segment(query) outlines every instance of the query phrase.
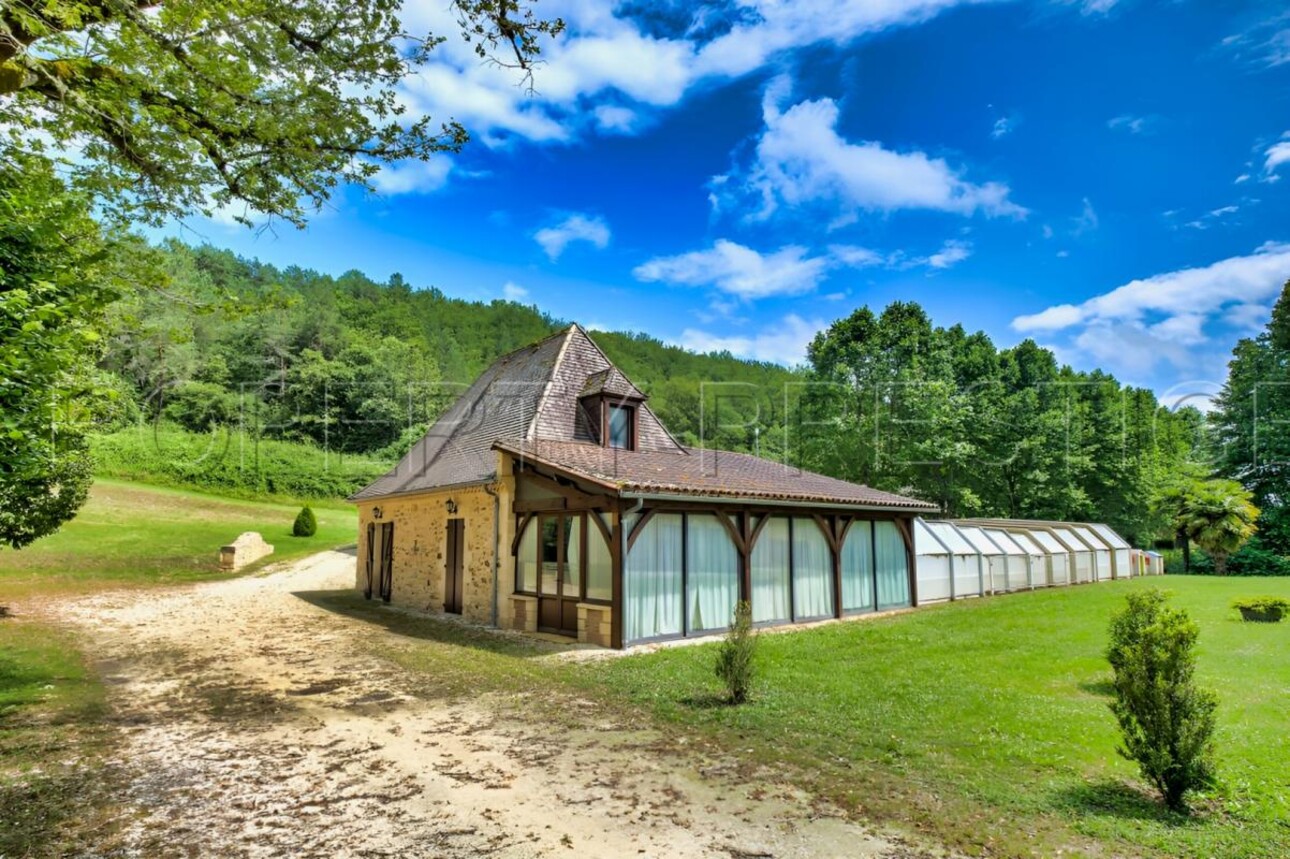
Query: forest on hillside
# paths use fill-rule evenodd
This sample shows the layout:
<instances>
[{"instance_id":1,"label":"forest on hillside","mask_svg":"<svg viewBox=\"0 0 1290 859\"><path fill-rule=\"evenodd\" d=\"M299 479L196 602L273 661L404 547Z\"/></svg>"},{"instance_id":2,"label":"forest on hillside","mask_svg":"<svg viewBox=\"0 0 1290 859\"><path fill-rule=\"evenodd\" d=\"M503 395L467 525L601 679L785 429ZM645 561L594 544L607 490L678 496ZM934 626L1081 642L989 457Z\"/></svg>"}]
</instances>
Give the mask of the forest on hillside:
<instances>
[{"instance_id":1,"label":"forest on hillside","mask_svg":"<svg viewBox=\"0 0 1290 859\"><path fill-rule=\"evenodd\" d=\"M591 332L594 339L649 395L651 405L684 444L748 451L810 469L935 501L950 514L1105 520L1139 542L1159 535L1164 527L1150 500L1201 448L1202 419L1196 410L1169 412L1147 390L1125 387L1107 374L1076 372L1031 341L999 350L984 333L934 326L920 306L899 302L878 313L863 307L819 335L799 369L741 360L727 353L697 355L640 333ZM280 269L221 250L169 241L155 250L166 288L135 291L111 308L101 369L118 392L116 407L96 445L103 469L122 474L152 459L175 480L308 494L340 494L389 466L476 375L501 354L551 334L568 323L507 300L483 304L451 298L438 289L415 287L396 274L381 284L354 270L336 277L297 267ZM143 444L122 440L141 426L150 427ZM194 442L193 434L223 439L213 443Z\"/></svg>"}]
</instances>

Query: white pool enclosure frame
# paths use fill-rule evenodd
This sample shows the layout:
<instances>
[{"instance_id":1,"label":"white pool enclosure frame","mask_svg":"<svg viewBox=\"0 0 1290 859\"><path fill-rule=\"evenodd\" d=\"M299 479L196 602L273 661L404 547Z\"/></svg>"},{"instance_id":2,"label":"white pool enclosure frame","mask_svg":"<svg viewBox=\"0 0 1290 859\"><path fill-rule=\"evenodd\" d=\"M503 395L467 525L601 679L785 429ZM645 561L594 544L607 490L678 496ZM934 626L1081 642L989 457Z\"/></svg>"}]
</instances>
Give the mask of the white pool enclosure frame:
<instances>
[{"instance_id":1,"label":"white pool enclosure frame","mask_svg":"<svg viewBox=\"0 0 1290 859\"><path fill-rule=\"evenodd\" d=\"M1133 549L1119 534L1105 524L1006 519L914 519L914 536L919 603L926 603L1059 586L1090 583L1164 573L1159 555Z\"/></svg>"}]
</instances>

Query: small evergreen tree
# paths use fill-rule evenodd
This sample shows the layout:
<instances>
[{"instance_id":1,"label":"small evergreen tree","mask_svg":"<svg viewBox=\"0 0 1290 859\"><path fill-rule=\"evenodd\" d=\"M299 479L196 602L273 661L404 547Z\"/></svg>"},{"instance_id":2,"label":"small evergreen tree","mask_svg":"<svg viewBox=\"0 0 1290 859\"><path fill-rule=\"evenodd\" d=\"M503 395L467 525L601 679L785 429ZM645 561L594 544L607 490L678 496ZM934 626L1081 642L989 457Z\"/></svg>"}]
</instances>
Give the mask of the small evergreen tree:
<instances>
[{"instance_id":1,"label":"small evergreen tree","mask_svg":"<svg viewBox=\"0 0 1290 859\"><path fill-rule=\"evenodd\" d=\"M1213 736L1217 700L1213 693L1194 684L1195 646L1199 630L1185 610L1169 608L1167 594L1157 589L1128 594L1128 606L1112 618L1107 657L1114 671L1115 700L1110 705L1122 731L1123 744L1118 753L1138 764L1143 777L1158 789L1170 810L1185 811L1185 793L1213 785Z\"/></svg>"},{"instance_id":2,"label":"small evergreen tree","mask_svg":"<svg viewBox=\"0 0 1290 859\"><path fill-rule=\"evenodd\" d=\"M315 515L310 506L306 505L302 509L297 516L293 525L292 534L297 537L311 537L315 535L317 528L317 524Z\"/></svg>"},{"instance_id":3,"label":"small evergreen tree","mask_svg":"<svg viewBox=\"0 0 1290 859\"><path fill-rule=\"evenodd\" d=\"M730 702L737 705L747 701L750 693L754 674L754 662L756 647L756 637L752 629L752 618L750 602L742 601L736 605L732 625L722 643L718 653L715 671L727 688Z\"/></svg>"}]
</instances>

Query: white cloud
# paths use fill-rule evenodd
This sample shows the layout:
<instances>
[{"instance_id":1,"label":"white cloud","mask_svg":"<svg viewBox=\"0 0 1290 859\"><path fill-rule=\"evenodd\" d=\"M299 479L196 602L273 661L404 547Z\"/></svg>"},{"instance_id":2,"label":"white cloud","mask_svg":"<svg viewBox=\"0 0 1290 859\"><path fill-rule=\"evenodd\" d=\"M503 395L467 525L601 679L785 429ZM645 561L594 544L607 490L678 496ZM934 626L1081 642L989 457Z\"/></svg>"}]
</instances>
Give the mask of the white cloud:
<instances>
[{"instance_id":1,"label":"white cloud","mask_svg":"<svg viewBox=\"0 0 1290 859\"><path fill-rule=\"evenodd\" d=\"M378 193L393 195L412 193L427 193L437 190L445 185L454 166L448 157L437 156L425 161L409 161L394 165L386 165L372 178L372 183Z\"/></svg>"},{"instance_id":2,"label":"white cloud","mask_svg":"<svg viewBox=\"0 0 1290 859\"><path fill-rule=\"evenodd\" d=\"M1011 133L1015 128L1015 123L1010 117L1001 117L995 121L991 131L991 137L997 140Z\"/></svg>"},{"instance_id":3,"label":"white cloud","mask_svg":"<svg viewBox=\"0 0 1290 859\"><path fill-rule=\"evenodd\" d=\"M972 183L963 178L963 170L920 151L896 152L875 141L850 142L839 135L836 128L839 115L837 104L830 98L800 102L781 112L776 103L784 94L782 78L769 87L762 106L765 125L750 165L717 180L713 187L720 208L743 207L751 198L755 218L767 218L781 206L795 207L816 203L835 206L844 217L862 211L888 212L903 209L924 209L970 215L1025 217L1027 210L1009 200L1009 186L999 182Z\"/></svg>"},{"instance_id":4,"label":"white cloud","mask_svg":"<svg viewBox=\"0 0 1290 859\"><path fill-rule=\"evenodd\" d=\"M1106 15L1118 4L1119 0L1065 0L1065 2L1073 2L1080 7L1081 14L1086 16L1101 15Z\"/></svg>"},{"instance_id":5,"label":"white cloud","mask_svg":"<svg viewBox=\"0 0 1290 859\"><path fill-rule=\"evenodd\" d=\"M1290 140L1284 139L1266 149L1264 153L1264 181L1275 181L1280 178L1276 174L1281 166L1290 162Z\"/></svg>"},{"instance_id":6,"label":"white cloud","mask_svg":"<svg viewBox=\"0 0 1290 859\"><path fill-rule=\"evenodd\" d=\"M1090 299L1079 305L1056 305L1036 314L1019 316L1011 324L1020 332L1052 331L1094 321L1118 321L1139 324L1154 315L1169 318L1177 316L1194 316L1209 317L1229 305L1256 302L1277 295L1290 275L1290 243L1267 243L1248 256L1232 257L1204 267L1183 269L1129 282L1109 292Z\"/></svg>"},{"instance_id":7,"label":"white cloud","mask_svg":"<svg viewBox=\"0 0 1290 859\"><path fill-rule=\"evenodd\" d=\"M828 326L823 320L806 320L795 314L789 314L776 325L764 328L754 335L723 336L696 329L685 329L680 337L679 344L688 349L701 353L727 351L738 357L763 361L768 361L793 366L804 362L807 348L817 333Z\"/></svg>"},{"instance_id":8,"label":"white cloud","mask_svg":"<svg viewBox=\"0 0 1290 859\"><path fill-rule=\"evenodd\" d=\"M670 36L650 34L614 4L587 0L550 0L537 10L540 17L562 17L568 28L558 39L542 41L542 64L535 70L532 93L521 85L516 71L480 61L472 45L457 37L458 25L452 3L422 2L407 3L400 13L408 33L449 36L403 86L403 102L411 119L428 114L438 119L455 119L490 146L504 145L512 135L543 143L573 140L591 126L604 133L630 133L640 127L638 111L670 108L705 81L736 79L765 67L785 51L821 43L842 45L886 29L922 23L951 8L978 0L881 0L877 2L838 4L829 0L736 0L722 17L739 22L715 38L710 37L712 10L701 5L692 15L691 27ZM629 120L627 109L638 115Z\"/></svg>"},{"instance_id":9,"label":"white cloud","mask_svg":"<svg viewBox=\"0 0 1290 859\"><path fill-rule=\"evenodd\" d=\"M1230 50L1237 59L1262 68L1274 68L1290 63L1290 11L1280 11L1268 17L1260 20L1242 32L1224 37L1220 43L1221 47Z\"/></svg>"},{"instance_id":10,"label":"white cloud","mask_svg":"<svg viewBox=\"0 0 1290 859\"><path fill-rule=\"evenodd\" d=\"M722 239L716 241L710 249L668 257L655 258L635 268L633 274L639 280L647 282L659 281L690 286L708 286L744 299L754 299L777 295L799 295L814 290L832 263L828 257L809 257L804 247L793 245L786 246L773 253L765 255L737 243Z\"/></svg>"},{"instance_id":11,"label":"white cloud","mask_svg":"<svg viewBox=\"0 0 1290 859\"><path fill-rule=\"evenodd\" d=\"M1072 236L1079 236L1097 229L1100 224L1099 218L1090 200L1086 197L1082 202L1082 209L1081 214L1072 219L1073 223Z\"/></svg>"},{"instance_id":12,"label":"white cloud","mask_svg":"<svg viewBox=\"0 0 1290 859\"><path fill-rule=\"evenodd\" d=\"M635 130L638 118L636 112L630 109L616 105L602 105L594 109L594 114L598 128L603 132L612 133L629 133Z\"/></svg>"},{"instance_id":13,"label":"white cloud","mask_svg":"<svg viewBox=\"0 0 1290 859\"><path fill-rule=\"evenodd\" d=\"M887 264L888 258L884 255L876 251L867 248L849 245L836 244L830 246L829 250L834 259L847 266L859 268L883 265Z\"/></svg>"},{"instance_id":14,"label":"white cloud","mask_svg":"<svg viewBox=\"0 0 1290 859\"><path fill-rule=\"evenodd\" d=\"M789 245L765 254L732 241L719 239L708 249L652 259L636 267L632 273L638 280L711 288L746 301L776 296L800 295L814 291L833 268L858 268L882 267L901 270L923 267L940 270L946 269L969 257L973 248L968 241L947 240L939 250L924 256L911 256L900 250L885 254L868 248L841 244L830 245L826 253L812 256L804 246ZM716 302L713 308L728 318L736 308L732 305Z\"/></svg>"},{"instance_id":15,"label":"white cloud","mask_svg":"<svg viewBox=\"0 0 1290 859\"><path fill-rule=\"evenodd\" d=\"M1234 184L1242 184L1250 180L1251 177L1249 173L1242 173L1234 180Z\"/></svg>"},{"instance_id":16,"label":"white cloud","mask_svg":"<svg viewBox=\"0 0 1290 859\"><path fill-rule=\"evenodd\" d=\"M1267 243L1248 255L1225 259L1207 266L1178 270L1135 280L1079 304L1062 304L1013 319L1012 328L1024 334L1069 333L1074 348L1106 365L1130 373L1146 373L1163 360L1180 368L1194 367L1202 360L1223 361L1220 350L1199 348L1210 341L1206 328L1221 326L1245 334L1266 319L1268 308L1290 276L1290 243Z\"/></svg>"},{"instance_id":17,"label":"white cloud","mask_svg":"<svg viewBox=\"0 0 1290 859\"><path fill-rule=\"evenodd\" d=\"M1240 207L1236 205L1228 205L1210 211L1193 220L1186 223L1185 226L1194 229L1202 230L1206 229L1229 216L1240 212Z\"/></svg>"},{"instance_id":18,"label":"white cloud","mask_svg":"<svg viewBox=\"0 0 1290 859\"><path fill-rule=\"evenodd\" d=\"M515 302L521 302L528 297L529 291L525 288L513 282L509 281L502 286L502 293L505 300Z\"/></svg>"},{"instance_id":19,"label":"white cloud","mask_svg":"<svg viewBox=\"0 0 1290 859\"><path fill-rule=\"evenodd\" d=\"M1149 133L1154 127L1157 117L1128 114L1122 114L1107 121L1107 128L1114 130L1122 130L1135 135Z\"/></svg>"},{"instance_id":20,"label":"white cloud","mask_svg":"<svg viewBox=\"0 0 1290 859\"><path fill-rule=\"evenodd\" d=\"M606 248L611 238L610 229L602 218L576 213L569 215L557 225L540 229L534 234L534 238L552 261L558 260L569 244L580 241L589 243L598 249Z\"/></svg>"},{"instance_id":21,"label":"white cloud","mask_svg":"<svg viewBox=\"0 0 1290 859\"><path fill-rule=\"evenodd\" d=\"M963 241L947 241L941 250L927 257L927 265L932 268L939 269L945 269L967 259L972 254L972 247L970 243Z\"/></svg>"}]
</instances>

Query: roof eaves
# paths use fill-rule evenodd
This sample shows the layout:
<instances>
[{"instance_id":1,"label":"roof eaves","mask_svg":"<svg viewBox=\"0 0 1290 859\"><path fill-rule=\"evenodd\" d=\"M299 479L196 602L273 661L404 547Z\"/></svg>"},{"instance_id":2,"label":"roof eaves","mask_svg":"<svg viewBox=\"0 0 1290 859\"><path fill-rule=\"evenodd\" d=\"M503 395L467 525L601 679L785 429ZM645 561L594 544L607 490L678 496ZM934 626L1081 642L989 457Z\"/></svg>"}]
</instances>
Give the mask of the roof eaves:
<instances>
[{"instance_id":1,"label":"roof eaves","mask_svg":"<svg viewBox=\"0 0 1290 859\"><path fill-rule=\"evenodd\" d=\"M496 475L483 479L475 480L393 492L363 497L362 490L349 496L345 500L350 503L358 503L370 501L413 496L490 485L496 481Z\"/></svg>"},{"instance_id":2,"label":"roof eaves","mask_svg":"<svg viewBox=\"0 0 1290 859\"><path fill-rule=\"evenodd\" d=\"M749 490L723 492L708 490L687 491L680 488L651 487L643 484L624 483L620 485L621 493L624 498L652 500L706 501L716 503L734 503L751 500L771 506L802 506L860 510L882 512L905 512L916 513L926 509L920 506L874 503L840 498L833 496L797 495ZM913 502L919 505L927 502Z\"/></svg>"}]
</instances>

